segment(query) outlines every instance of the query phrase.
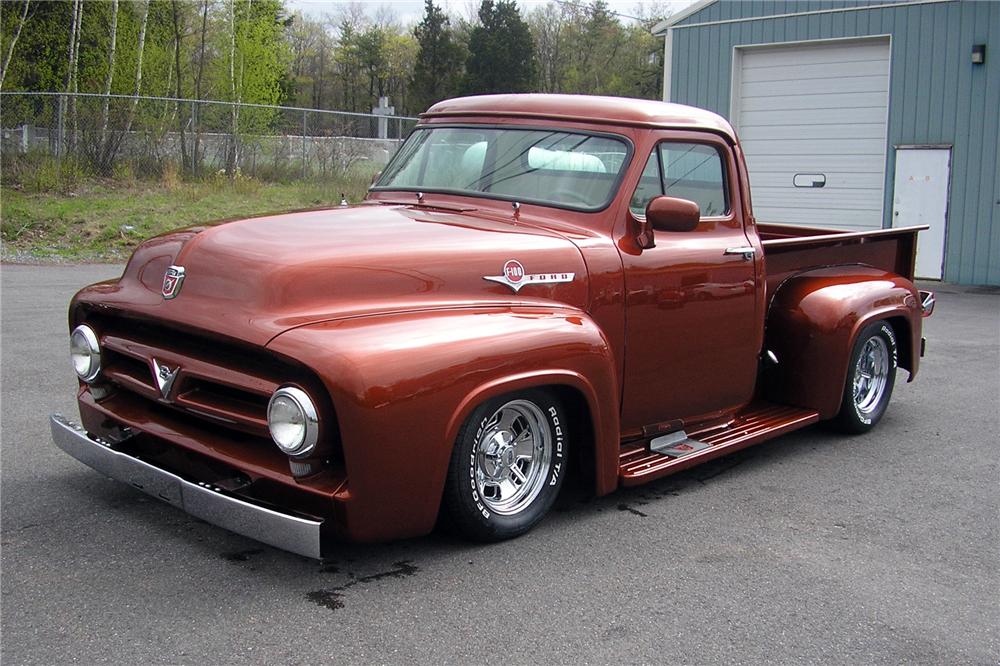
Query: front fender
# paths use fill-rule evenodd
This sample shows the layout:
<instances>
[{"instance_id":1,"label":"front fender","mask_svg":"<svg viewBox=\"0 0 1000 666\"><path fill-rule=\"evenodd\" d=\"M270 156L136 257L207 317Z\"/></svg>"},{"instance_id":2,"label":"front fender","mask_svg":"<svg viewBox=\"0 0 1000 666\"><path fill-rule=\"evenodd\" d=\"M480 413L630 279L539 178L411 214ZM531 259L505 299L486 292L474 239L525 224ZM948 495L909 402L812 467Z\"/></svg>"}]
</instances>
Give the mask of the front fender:
<instances>
[{"instance_id":1,"label":"front fender","mask_svg":"<svg viewBox=\"0 0 1000 666\"><path fill-rule=\"evenodd\" d=\"M453 309L355 318L303 326L281 334L268 344L269 349L296 359L310 367L324 382L336 410L348 482L347 495L343 497L344 532L355 541L375 541L429 533L436 520L453 444L463 420L482 401L517 389L547 385L565 386L578 392L589 406L597 456L598 492L609 492L617 481L618 390L612 350L599 326L584 313L575 309L522 307Z\"/></svg>"},{"instance_id":2,"label":"front fender","mask_svg":"<svg viewBox=\"0 0 1000 666\"><path fill-rule=\"evenodd\" d=\"M777 355L778 365L767 367L764 378L765 392L771 401L818 410L821 419L830 419L839 412L852 348L861 329L872 321L889 319L896 334L900 366L909 370L912 379L918 369L921 328L919 295L910 281L893 273L865 266L839 266L808 271L790 278L780 285L771 301L766 322L765 347Z\"/></svg>"}]
</instances>

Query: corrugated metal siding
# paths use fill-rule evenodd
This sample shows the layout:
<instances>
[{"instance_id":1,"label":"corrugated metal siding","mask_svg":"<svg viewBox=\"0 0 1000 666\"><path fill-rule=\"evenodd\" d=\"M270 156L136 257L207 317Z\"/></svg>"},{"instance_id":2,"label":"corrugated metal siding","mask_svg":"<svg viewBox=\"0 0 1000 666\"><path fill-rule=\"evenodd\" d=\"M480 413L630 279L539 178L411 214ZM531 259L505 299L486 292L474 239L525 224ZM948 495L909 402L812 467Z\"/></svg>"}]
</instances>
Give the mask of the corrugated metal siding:
<instances>
[{"instance_id":1,"label":"corrugated metal siding","mask_svg":"<svg viewBox=\"0 0 1000 666\"><path fill-rule=\"evenodd\" d=\"M671 100L716 111L727 118L730 111L732 53L734 46L891 34L892 51L884 223L889 226L895 155L893 144L953 144L952 174L944 279L967 284L1000 284L1000 223L1000 166L997 161L1000 139L1000 2L959 2L926 4L781 18L753 20L684 29L683 24L770 13L789 13L793 5L805 11L815 11L818 4L842 6L849 4L887 4L875 0L871 2L831 3L718 2L693 15L674 29ZM971 46L987 43L986 65L971 65Z\"/></svg>"},{"instance_id":2,"label":"corrugated metal siding","mask_svg":"<svg viewBox=\"0 0 1000 666\"><path fill-rule=\"evenodd\" d=\"M913 0L745 0L723 0L711 4L679 22L678 26L697 24L707 22L754 17L764 17L773 15L842 8L908 2Z\"/></svg>"}]
</instances>

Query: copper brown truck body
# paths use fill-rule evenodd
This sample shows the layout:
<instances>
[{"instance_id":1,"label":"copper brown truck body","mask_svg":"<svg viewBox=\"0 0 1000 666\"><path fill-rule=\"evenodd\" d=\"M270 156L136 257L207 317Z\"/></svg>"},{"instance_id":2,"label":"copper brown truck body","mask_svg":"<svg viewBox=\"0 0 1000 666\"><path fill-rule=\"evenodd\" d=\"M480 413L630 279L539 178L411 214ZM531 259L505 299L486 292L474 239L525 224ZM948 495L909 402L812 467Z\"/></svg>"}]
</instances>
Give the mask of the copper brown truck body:
<instances>
[{"instance_id":1,"label":"copper brown truck body","mask_svg":"<svg viewBox=\"0 0 1000 666\"><path fill-rule=\"evenodd\" d=\"M705 111L657 102L569 96L483 96L442 102L423 115L416 131L437 127L523 127L613 137L628 149L608 203L593 211L531 202L533 198L374 186L363 204L230 221L177 231L149 240L136 249L121 278L83 288L69 306L70 329L86 323L100 340L100 376L78 387L82 430L54 417L55 442L85 463L231 530L310 556L321 557L337 539L370 542L423 535L436 525L456 437L476 407L493 398L543 387L567 407L571 453L600 495L648 481L821 420L838 416L856 337L872 321L889 324L898 346L898 366L915 376L922 352L921 319L933 302L912 285L917 228L851 232L759 223L752 214L748 176L738 139L725 120ZM662 141L709 146L722 158L727 209L686 231L664 231L629 208L649 155ZM269 437L268 400L284 385L298 386L316 400L320 446L298 471ZM651 440L681 431L706 446L687 456L669 456L650 449ZM514 287L497 280L512 259L528 274L555 274L568 279ZM183 283L173 298L164 298L164 274L171 266L183 266ZM162 367L175 369L166 393L156 375Z\"/></svg>"}]
</instances>

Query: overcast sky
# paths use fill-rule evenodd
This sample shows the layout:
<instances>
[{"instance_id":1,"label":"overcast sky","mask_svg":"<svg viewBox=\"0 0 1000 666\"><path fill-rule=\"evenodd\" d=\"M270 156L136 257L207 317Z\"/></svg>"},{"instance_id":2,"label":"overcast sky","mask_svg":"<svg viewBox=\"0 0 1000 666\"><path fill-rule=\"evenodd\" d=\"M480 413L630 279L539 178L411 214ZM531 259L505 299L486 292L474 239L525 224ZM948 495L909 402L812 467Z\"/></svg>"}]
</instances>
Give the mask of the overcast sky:
<instances>
[{"instance_id":1,"label":"overcast sky","mask_svg":"<svg viewBox=\"0 0 1000 666\"><path fill-rule=\"evenodd\" d=\"M347 5L356 4L364 6L368 14L374 16L380 7L390 8L404 25L419 22L423 13L424 0L355 0L351 2L340 0L286 0L286 4L291 11L299 11L313 18L337 17ZM667 6L675 12L691 4L693 0L617 0L607 0L609 9L622 15L637 15L640 4L650 8L655 5ZM442 6L449 14L467 16L471 16L480 4L478 0L436 0L436 4ZM551 0L518 0L518 5L524 13L547 3Z\"/></svg>"}]
</instances>

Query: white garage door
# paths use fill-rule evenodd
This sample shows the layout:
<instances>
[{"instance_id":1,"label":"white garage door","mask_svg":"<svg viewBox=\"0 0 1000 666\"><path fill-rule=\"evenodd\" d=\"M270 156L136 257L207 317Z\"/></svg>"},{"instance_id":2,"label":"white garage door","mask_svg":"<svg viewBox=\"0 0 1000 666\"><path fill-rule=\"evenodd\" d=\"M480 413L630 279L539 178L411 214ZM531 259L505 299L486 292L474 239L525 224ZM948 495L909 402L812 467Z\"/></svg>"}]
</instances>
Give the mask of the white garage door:
<instances>
[{"instance_id":1,"label":"white garage door","mask_svg":"<svg viewBox=\"0 0 1000 666\"><path fill-rule=\"evenodd\" d=\"M843 42L826 42L792 46L737 49L733 115L748 161L756 217L761 221L857 229L880 228L882 223L890 49L888 39Z\"/></svg>"}]
</instances>

